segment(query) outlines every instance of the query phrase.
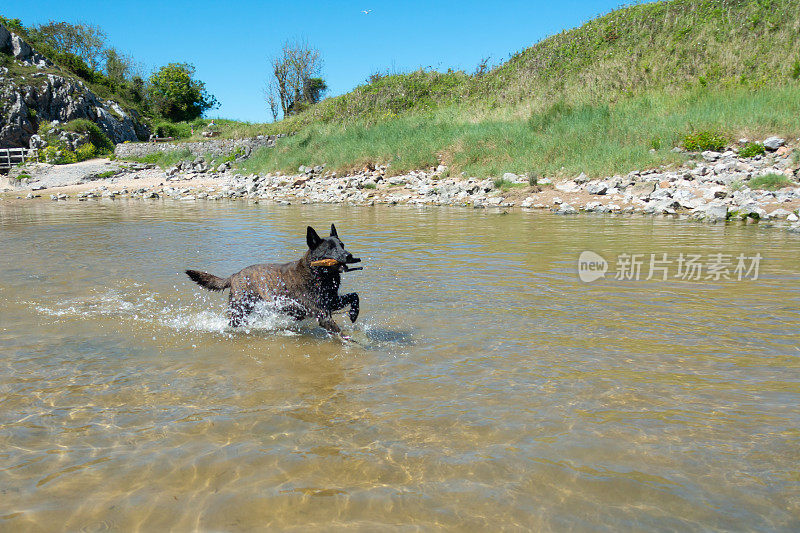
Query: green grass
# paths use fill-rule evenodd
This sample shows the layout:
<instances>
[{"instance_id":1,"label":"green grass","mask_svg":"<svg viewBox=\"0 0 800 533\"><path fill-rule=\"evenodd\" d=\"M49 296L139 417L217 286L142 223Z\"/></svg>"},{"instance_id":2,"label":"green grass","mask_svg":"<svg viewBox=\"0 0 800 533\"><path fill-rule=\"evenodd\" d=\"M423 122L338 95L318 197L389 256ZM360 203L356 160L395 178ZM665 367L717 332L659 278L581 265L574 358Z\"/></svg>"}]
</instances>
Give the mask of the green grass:
<instances>
[{"instance_id":1,"label":"green grass","mask_svg":"<svg viewBox=\"0 0 800 533\"><path fill-rule=\"evenodd\" d=\"M358 169L367 164L389 164L392 175L445 163L451 172L481 177L530 172L545 176L586 174L598 176L681 163L686 156L670 151L681 144L692 150L723 149L729 140L744 136L760 138L770 135L799 136L800 83L792 62L800 56L800 0L674 0L628 6L539 42L486 73L425 71L378 76L347 94L327 99L299 114L263 128L270 133L295 131L298 135L280 140L276 149L259 150L244 166L248 172L293 171L300 165L328 164L327 168L339 172Z\"/></svg>"},{"instance_id":2,"label":"green grass","mask_svg":"<svg viewBox=\"0 0 800 533\"><path fill-rule=\"evenodd\" d=\"M347 94L328 99L275 125L275 131L294 131L321 123L373 123L394 119L398 115L430 111L455 105L482 110L485 114L516 107L527 113L545 111L553 102L565 100L569 103L613 103L620 99L667 89L746 87L753 89L799 81L800 42L797 35L800 22L800 0L673 0L666 2L653 2L620 8L590 21L580 27L551 36L516 54L487 73L441 72L421 70L409 73L377 76L372 83L362 85Z\"/></svg>"},{"instance_id":3,"label":"green grass","mask_svg":"<svg viewBox=\"0 0 800 533\"><path fill-rule=\"evenodd\" d=\"M780 174L768 174L752 178L747 185L752 189L761 189L773 191L785 187L792 186L793 182L784 175Z\"/></svg>"},{"instance_id":4,"label":"green grass","mask_svg":"<svg viewBox=\"0 0 800 533\"><path fill-rule=\"evenodd\" d=\"M778 134L797 137L800 133L800 124L796 119L800 111L800 90L789 86L756 90L734 87L713 91L701 87L625 98L609 104L570 104L556 102L548 109L521 117L513 111L488 118L461 107L450 107L423 114L407 114L391 120L376 123L322 124L307 127L294 136L282 139L275 148L257 150L242 166L245 171L262 173L279 170L292 173L301 165L327 164L326 168L339 172L363 168L367 164L389 164L392 175L441 163L449 166L451 171L477 177L500 176L505 172L523 174L533 169L545 176L576 175L582 171L593 177L684 162L686 156L671 151L689 132L701 130L723 131L730 138L745 135L754 137ZM653 138L660 139L661 149L651 152Z\"/></svg>"},{"instance_id":5,"label":"green grass","mask_svg":"<svg viewBox=\"0 0 800 533\"><path fill-rule=\"evenodd\" d=\"M162 168L167 168L175 165L183 161L190 161L195 159L195 157L189 149L183 148L185 149L162 152L157 152L141 157L132 157L126 158L126 160L149 164L154 164Z\"/></svg>"},{"instance_id":6,"label":"green grass","mask_svg":"<svg viewBox=\"0 0 800 533\"><path fill-rule=\"evenodd\" d=\"M505 192L510 190L513 188L526 187L529 185L525 184L515 183L505 179L500 178L493 181L495 187Z\"/></svg>"},{"instance_id":7,"label":"green grass","mask_svg":"<svg viewBox=\"0 0 800 533\"><path fill-rule=\"evenodd\" d=\"M176 142L198 141L209 140L200 133L211 129L219 134L211 139L233 139L253 137L260 135L273 134L277 127L273 124L255 123L225 119L213 119L216 126L209 128L212 119L201 118L188 122L180 122L158 121L153 123L153 131L164 137L173 137Z\"/></svg>"}]
</instances>

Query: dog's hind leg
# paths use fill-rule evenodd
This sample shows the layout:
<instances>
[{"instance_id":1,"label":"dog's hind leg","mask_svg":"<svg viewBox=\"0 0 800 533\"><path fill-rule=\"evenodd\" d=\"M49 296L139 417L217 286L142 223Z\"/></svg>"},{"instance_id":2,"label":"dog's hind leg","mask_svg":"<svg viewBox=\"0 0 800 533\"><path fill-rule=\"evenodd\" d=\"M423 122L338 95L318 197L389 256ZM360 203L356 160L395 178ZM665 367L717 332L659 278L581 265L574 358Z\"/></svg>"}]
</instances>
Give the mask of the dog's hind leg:
<instances>
[{"instance_id":1,"label":"dog's hind leg","mask_svg":"<svg viewBox=\"0 0 800 533\"><path fill-rule=\"evenodd\" d=\"M243 325L245 318L254 310L256 299L250 295L246 294L241 297L234 297L232 293L229 302L229 325L232 327L240 327Z\"/></svg>"},{"instance_id":2,"label":"dog's hind leg","mask_svg":"<svg viewBox=\"0 0 800 533\"><path fill-rule=\"evenodd\" d=\"M325 329L330 333L335 334L341 334L341 330L334 320L329 316L319 316L318 321L319 325Z\"/></svg>"}]
</instances>

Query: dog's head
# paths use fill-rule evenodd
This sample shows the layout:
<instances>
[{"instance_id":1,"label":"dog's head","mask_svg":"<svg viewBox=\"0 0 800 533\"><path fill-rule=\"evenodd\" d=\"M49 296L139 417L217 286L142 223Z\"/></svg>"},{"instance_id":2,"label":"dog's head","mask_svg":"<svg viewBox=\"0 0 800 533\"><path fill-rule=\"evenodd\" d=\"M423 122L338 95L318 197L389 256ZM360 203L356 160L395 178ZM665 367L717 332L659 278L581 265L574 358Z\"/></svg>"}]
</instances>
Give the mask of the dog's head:
<instances>
[{"instance_id":1,"label":"dog's head","mask_svg":"<svg viewBox=\"0 0 800 533\"><path fill-rule=\"evenodd\" d=\"M314 261L325 259L333 259L342 265L347 264L356 263L361 260L355 257L344 248L344 244L339 238L335 226L331 224L330 236L322 239L311 226L307 226L307 243L310 251L309 260Z\"/></svg>"}]
</instances>

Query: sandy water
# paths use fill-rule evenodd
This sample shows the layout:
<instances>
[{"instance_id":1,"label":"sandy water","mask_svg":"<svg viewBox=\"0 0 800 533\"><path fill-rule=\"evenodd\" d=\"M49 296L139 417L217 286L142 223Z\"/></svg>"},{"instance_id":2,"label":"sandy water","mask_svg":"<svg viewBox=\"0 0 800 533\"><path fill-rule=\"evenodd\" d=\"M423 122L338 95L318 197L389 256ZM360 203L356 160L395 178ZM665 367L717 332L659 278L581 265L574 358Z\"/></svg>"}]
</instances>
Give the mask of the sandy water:
<instances>
[{"instance_id":1,"label":"sandy water","mask_svg":"<svg viewBox=\"0 0 800 533\"><path fill-rule=\"evenodd\" d=\"M800 237L752 226L705 226L650 218L598 217L563 218L547 214L397 207L269 206L238 203L106 201L79 203L30 202L0 208L0 530L331 530L336 528L606 530L797 530L800 520ZM296 259L303 250L306 224L321 230L334 221L348 249L363 259L365 271L345 275L343 290L361 293L362 315L349 330L360 345L344 345L309 323L294 323L264 310L244 329L227 328L224 295L202 291L180 273L187 267L227 275L251 263ZM667 279L626 280L579 281L576 261L583 250L593 250L610 261L621 254L762 255L758 279L679 280L673 263Z\"/></svg>"}]
</instances>

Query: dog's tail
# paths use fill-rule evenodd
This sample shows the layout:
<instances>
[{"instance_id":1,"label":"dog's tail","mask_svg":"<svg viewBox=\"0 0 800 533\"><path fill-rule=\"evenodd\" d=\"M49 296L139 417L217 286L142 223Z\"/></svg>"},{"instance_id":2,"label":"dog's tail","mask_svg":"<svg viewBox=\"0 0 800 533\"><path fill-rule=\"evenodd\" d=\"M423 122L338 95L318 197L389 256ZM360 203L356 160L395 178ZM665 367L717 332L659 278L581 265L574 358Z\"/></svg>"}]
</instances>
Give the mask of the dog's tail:
<instances>
[{"instance_id":1,"label":"dog's tail","mask_svg":"<svg viewBox=\"0 0 800 533\"><path fill-rule=\"evenodd\" d=\"M221 278L208 273L192 270L186 270L186 274L195 282L205 288L214 291L220 291L231 286L230 278Z\"/></svg>"}]
</instances>

